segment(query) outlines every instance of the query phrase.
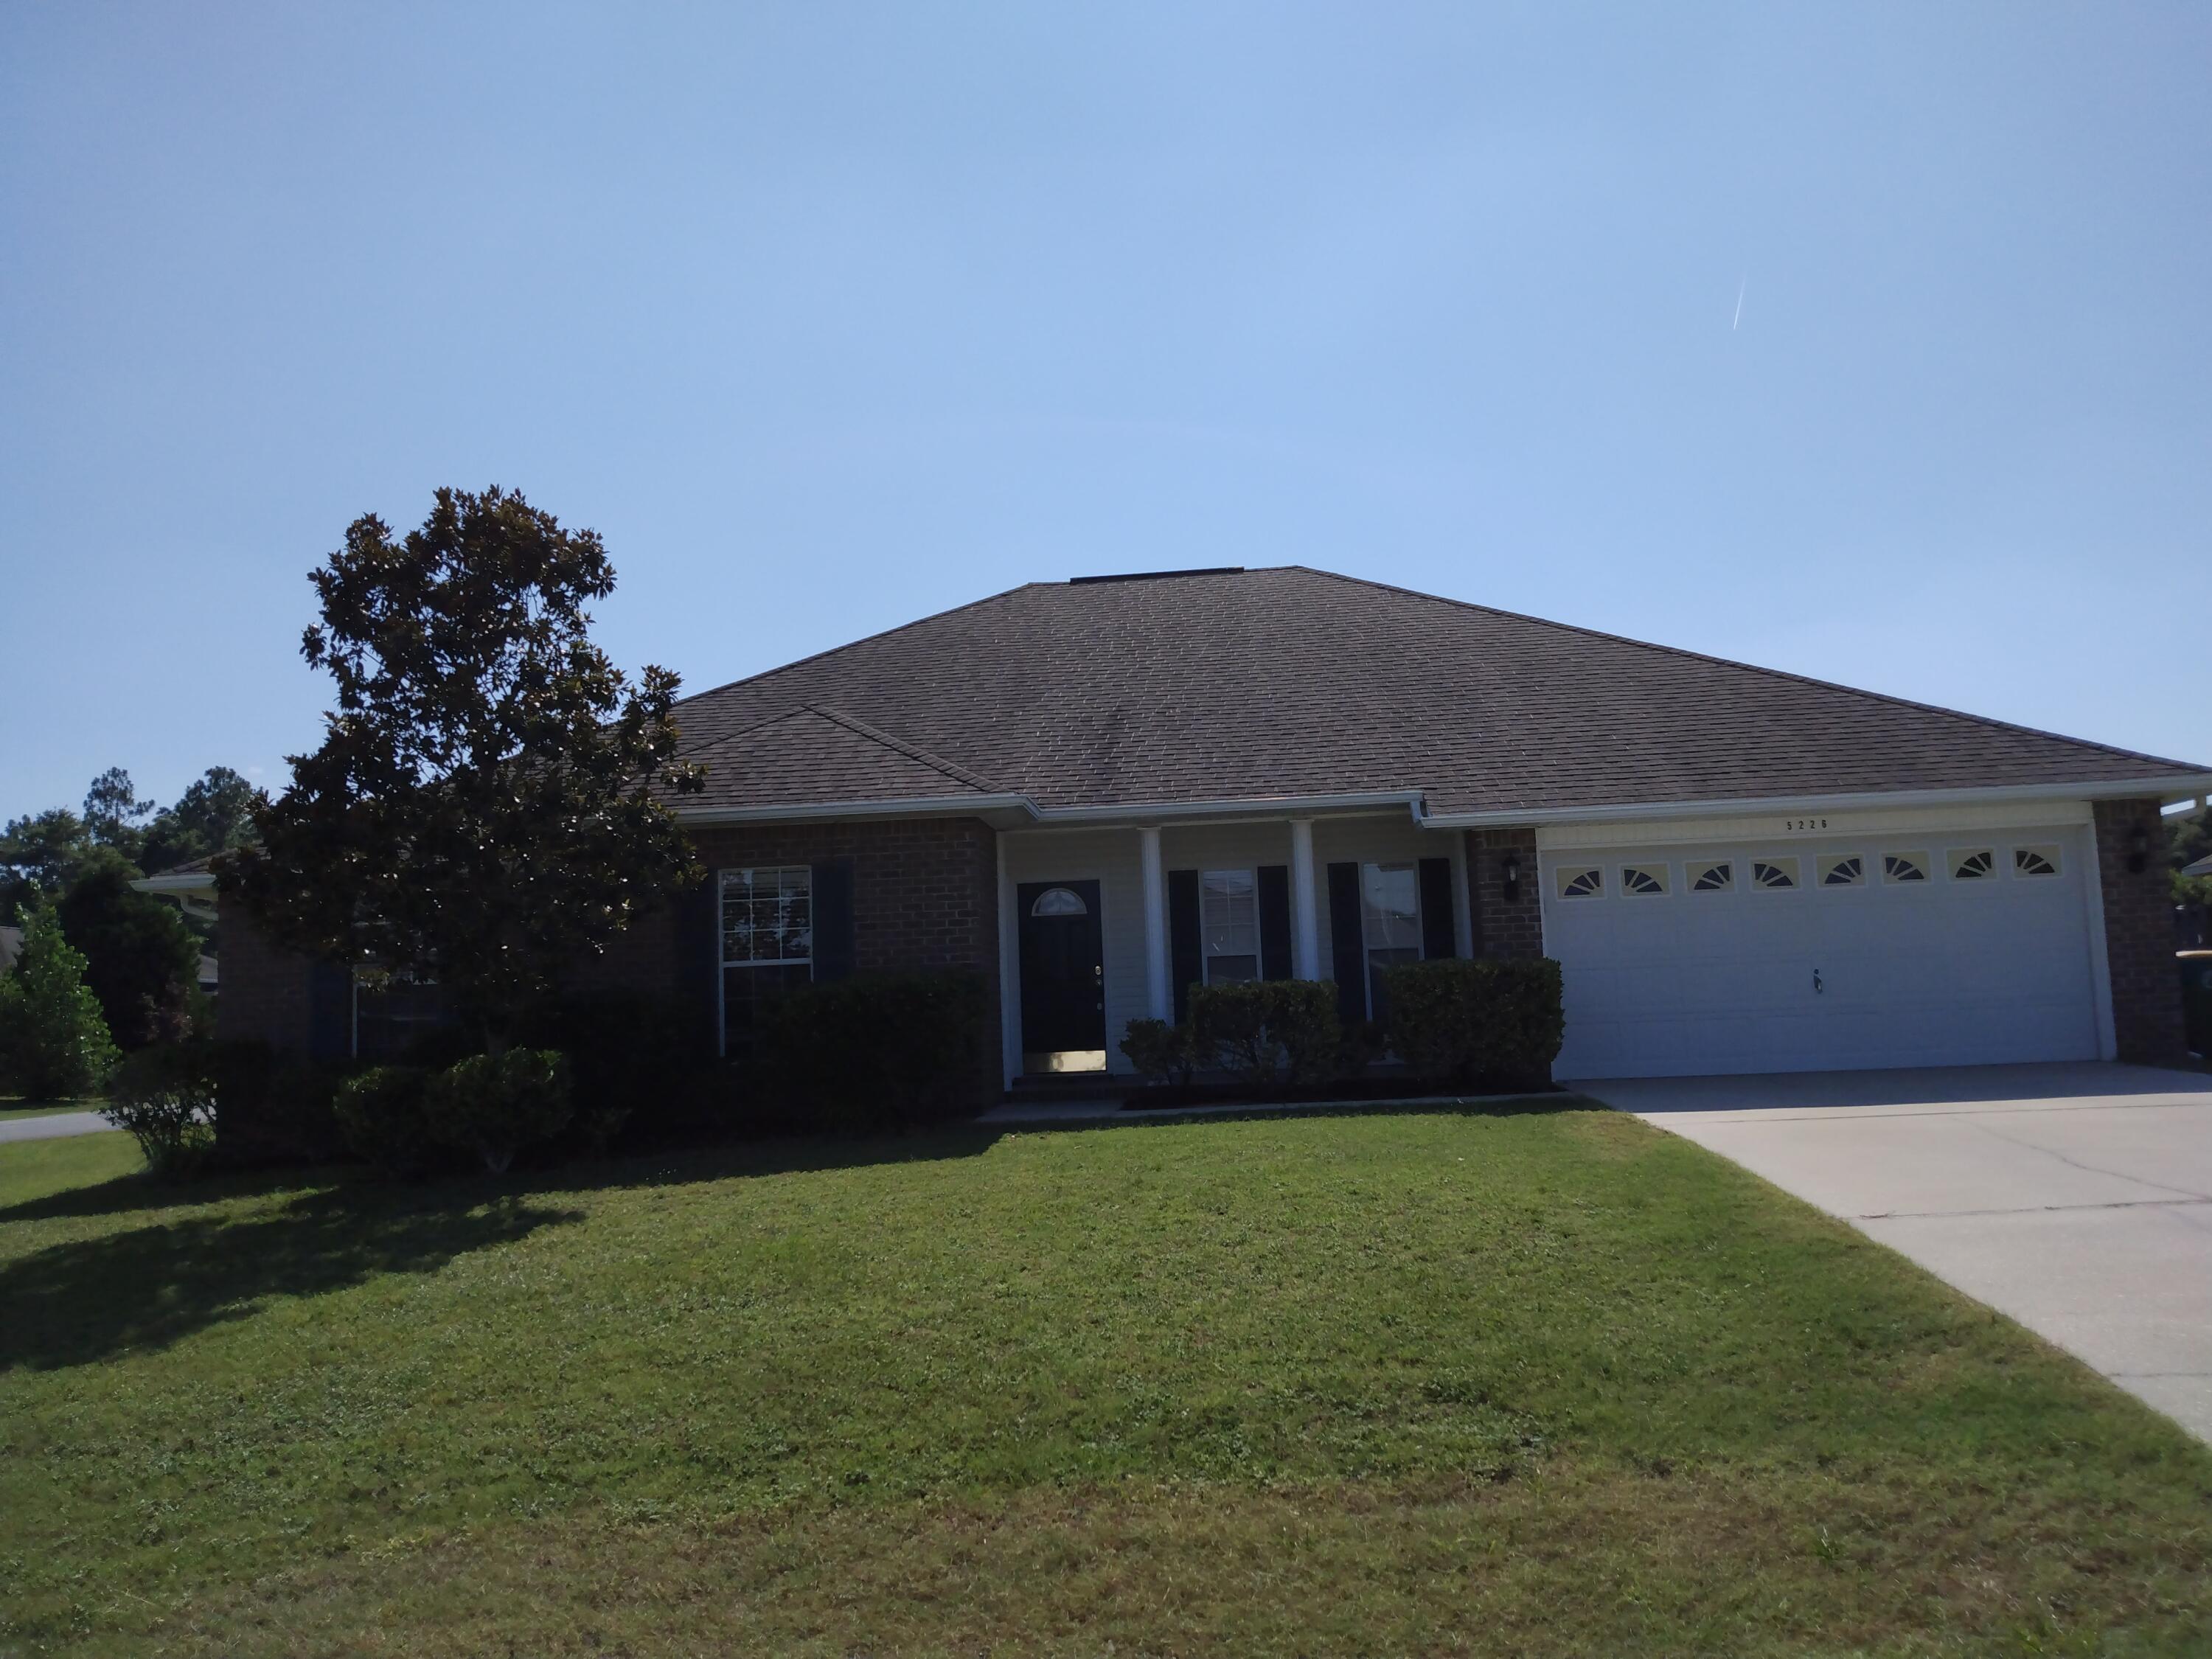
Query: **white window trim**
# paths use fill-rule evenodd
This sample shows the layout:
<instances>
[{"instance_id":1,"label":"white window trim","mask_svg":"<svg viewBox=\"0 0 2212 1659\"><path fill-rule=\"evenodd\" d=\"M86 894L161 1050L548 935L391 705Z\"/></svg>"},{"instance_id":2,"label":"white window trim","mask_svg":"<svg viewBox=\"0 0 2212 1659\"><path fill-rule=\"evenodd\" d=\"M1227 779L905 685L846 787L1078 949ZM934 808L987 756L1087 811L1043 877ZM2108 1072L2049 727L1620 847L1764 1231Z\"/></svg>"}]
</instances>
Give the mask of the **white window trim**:
<instances>
[{"instance_id":1,"label":"white window trim","mask_svg":"<svg viewBox=\"0 0 2212 1659\"><path fill-rule=\"evenodd\" d=\"M717 964L715 979L718 1056L727 1059L726 1000L727 973L732 969L778 968L805 965L810 984L814 979L814 957L811 945L814 920L811 864L779 864L718 868L713 873L716 898L714 935ZM806 872L809 902L808 926L811 949L805 958L781 957L773 960L758 958L732 962L726 957L726 934L724 924L726 890L724 879L726 874L746 870L753 872L803 870Z\"/></svg>"},{"instance_id":2,"label":"white window trim","mask_svg":"<svg viewBox=\"0 0 2212 1659\"><path fill-rule=\"evenodd\" d=\"M1421 861L1417 858L1387 858L1358 860L1361 941L1360 980L1363 1003L1367 1020L1375 1018L1373 1002L1374 978L1370 957L1374 948L1369 935L1364 870L1370 866L1379 868L1391 864L1409 865L1413 872L1414 922L1417 950L1427 935L1419 872Z\"/></svg>"},{"instance_id":3,"label":"white window trim","mask_svg":"<svg viewBox=\"0 0 2212 1659\"><path fill-rule=\"evenodd\" d=\"M1813 857L1811 879L1805 884L1808 889L1832 892L1865 891L1877 884L1879 854L1847 851L1831 854L1817 854ZM1827 882L1820 866L1823 862L1831 860L1839 862L1848 859L1856 859L1861 872L1856 881L1834 884Z\"/></svg>"},{"instance_id":4,"label":"white window trim","mask_svg":"<svg viewBox=\"0 0 2212 1659\"><path fill-rule=\"evenodd\" d=\"M1600 864L1577 860L1554 865L1552 871L1553 896L1559 902L1579 903L1605 899L1608 895L1605 866ZM1600 884L1595 891L1586 893L1570 893L1566 890L1570 878L1587 872L1595 872Z\"/></svg>"},{"instance_id":5,"label":"white window trim","mask_svg":"<svg viewBox=\"0 0 2212 1659\"><path fill-rule=\"evenodd\" d=\"M347 1056L351 1059L360 1059L359 1030L361 1021L360 998L364 987L361 969L357 966L349 967L349 1027ZM410 980L411 983L434 988L439 983L434 980Z\"/></svg>"},{"instance_id":6,"label":"white window trim","mask_svg":"<svg viewBox=\"0 0 2212 1659\"><path fill-rule=\"evenodd\" d=\"M1795 893L1805 890L1808 884L1806 879L1806 857L1801 854L1764 853L1753 854L1744 861L1747 878L1743 884L1745 890L1767 894ZM1755 868L1761 864L1794 866L1793 878L1788 886L1769 886L1758 882Z\"/></svg>"},{"instance_id":7,"label":"white window trim","mask_svg":"<svg viewBox=\"0 0 2212 1659\"><path fill-rule=\"evenodd\" d=\"M1886 887L1917 887L1932 885L1938 878L1937 865L1940 861L1936 854L1923 847L1908 847L1881 849L1876 853L1880 884ZM1921 860L1922 874L1915 878L1900 878L1891 875L1887 861L1893 857Z\"/></svg>"},{"instance_id":8,"label":"white window trim","mask_svg":"<svg viewBox=\"0 0 2212 1659\"><path fill-rule=\"evenodd\" d=\"M1254 981L1265 978L1264 925L1261 915L1257 866L1224 866L1199 871L1201 985L1215 984L1211 963L1217 958L1208 941L1206 914L1206 879L1211 874L1243 875L1250 878L1252 904Z\"/></svg>"},{"instance_id":9,"label":"white window trim","mask_svg":"<svg viewBox=\"0 0 2212 1659\"><path fill-rule=\"evenodd\" d=\"M2006 846L1986 842L1972 842L1945 846L1941 859L1941 874L1945 881L1954 884L1980 888L1994 888L2000 884L2006 875L2009 855ZM1952 866L1957 859L1984 851L1990 855L1991 868L1981 876L1960 876Z\"/></svg>"},{"instance_id":10,"label":"white window trim","mask_svg":"<svg viewBox=\"0 0 2212 1659\"><path fill-rule=\"evenodd\" d=\"M1681 890L1685 897L1705 900L1737 895L1746 890L1747 884L1743 878L1746 855L1731 854L1702 856L1683 860ZM1698 878L1712 867L1727 866L1729 877L1724 885L1699 889L1696 884Z\"/></svg>"}]
</instances>

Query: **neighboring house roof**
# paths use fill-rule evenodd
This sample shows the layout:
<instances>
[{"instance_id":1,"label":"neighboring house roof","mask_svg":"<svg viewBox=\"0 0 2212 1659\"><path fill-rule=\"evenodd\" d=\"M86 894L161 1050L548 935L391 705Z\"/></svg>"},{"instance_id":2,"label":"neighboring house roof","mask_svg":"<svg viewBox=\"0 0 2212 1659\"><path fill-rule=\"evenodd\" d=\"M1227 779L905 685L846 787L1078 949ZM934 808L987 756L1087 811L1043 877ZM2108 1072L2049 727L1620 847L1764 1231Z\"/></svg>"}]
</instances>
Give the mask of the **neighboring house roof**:
<instances>
[{"instance_id":1,"label":"neighboring house roof","mask_svg":"<svg viewBox=\"0 0 2212 1659\"><path fill-rule=\"evenodd\" d=\"M2184 866L2179 873L2185 877L2196 878L2212 877L2212 855L2207 855Z\"/></svg>"},{"instance_id":2,"label":"neighboring house roof","mask_svg":"<svg viewBox=\"0 0 2212 1659\"><path fill-rule=\"evenodd\" d=\"M1595 806L2040 786L2144 786L2207 769L1811 679L1300 567L1028 585L684 700L677 707L684 756L710 768L704 811L959 796L1022 797L1043 810L1420 793L1431 814L1481 814Z\"/></svg>"},{"instance_id":3,"label":"neighboring house roof","mask_svg":"<svg viewBox=\"0 0 2212 1659\"><path fill-rule=\"evenodd\" d=\"M216 884L210 855L167 868L130 883L134 890L152 894L177 896L211 891Z\"/></svg>"},{"instance_id":4,"label":"neighboring house roof","mask_svg":"<svg viewBox=\"0 0 2212 1659\"><path fill-rule=\"evenodd\" d=\"M0 972L5 972L11 969L21 956L24 933L21 927L15 926L0 926Z\"/></svg>"}]
</instances>

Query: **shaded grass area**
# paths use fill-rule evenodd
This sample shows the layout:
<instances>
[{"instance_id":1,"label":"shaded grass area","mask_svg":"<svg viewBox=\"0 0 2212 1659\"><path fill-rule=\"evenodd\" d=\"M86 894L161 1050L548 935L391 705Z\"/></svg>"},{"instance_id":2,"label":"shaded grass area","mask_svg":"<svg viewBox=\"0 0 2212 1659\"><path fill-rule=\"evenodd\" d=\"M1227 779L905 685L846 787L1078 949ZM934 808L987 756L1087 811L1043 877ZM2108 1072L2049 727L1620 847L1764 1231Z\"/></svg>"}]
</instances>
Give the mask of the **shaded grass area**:
<instances>
[{"instance_id":1,"label":"shaded grass area","mask_svg":"<svg viewBox=\"0 0 2212 1659\"><path fill-rule=\"evenodd\" d=\"M83 1158L76 1183L0 1187L0 1649L217 1651L1097 1650L1838 1651L2191 1651L2212 1619L2212 1457L2136 1401L1887 1253L1686 1143L1612 1113L1547 1110L1194 1122L663 1158L514 1184L410 1190L270 1179L165 1189L95 1159L106 1136L0 1149Z\"/></svg>"}]
</instances>

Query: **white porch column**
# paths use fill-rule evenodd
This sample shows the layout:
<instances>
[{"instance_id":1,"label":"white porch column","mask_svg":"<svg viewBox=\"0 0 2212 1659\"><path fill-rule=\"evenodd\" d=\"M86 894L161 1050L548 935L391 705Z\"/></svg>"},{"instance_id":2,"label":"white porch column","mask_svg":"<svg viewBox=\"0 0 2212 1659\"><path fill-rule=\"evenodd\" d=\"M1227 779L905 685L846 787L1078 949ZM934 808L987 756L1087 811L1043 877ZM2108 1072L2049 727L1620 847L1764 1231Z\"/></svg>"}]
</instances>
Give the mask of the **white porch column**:
<instances>
[{"instance_id":1,"label":"white porch column","mask_svg":"<svg viewBox=\"0 0 2212 1659\"><path fill-rule=\"evenodd\" d=\"M1320 979L1319 914L1316 893L1312 819L1307 818L1291 818L1293 947L1293 972L1295 978L1310 981Z\"/></svg>"},{"instance_id":2,"label":"white porch column","mask_svg":"<svg viewBox=\"0 0 2212 1659\"><path fill-rule=\"evenodd\" d=\"M994 834L997 878L1003 1086L1010 1090L1022 1068L1018 957L1018 921L1016 889L1008 872L1004 831Z\"/></svg>"},{"instance_id":3,"label":"white porch column","mask_svg":"<svg viewBox=\"0 0 2212 1659\"><path fill-rule=\"evenodd\" d=\"M1172 1021L1174 1006L1170 980L1166 897L1159 829L1147 825L1139 829L1143 893L1148 1012L1152 1018Z\"/></svg>"}]
</instances>

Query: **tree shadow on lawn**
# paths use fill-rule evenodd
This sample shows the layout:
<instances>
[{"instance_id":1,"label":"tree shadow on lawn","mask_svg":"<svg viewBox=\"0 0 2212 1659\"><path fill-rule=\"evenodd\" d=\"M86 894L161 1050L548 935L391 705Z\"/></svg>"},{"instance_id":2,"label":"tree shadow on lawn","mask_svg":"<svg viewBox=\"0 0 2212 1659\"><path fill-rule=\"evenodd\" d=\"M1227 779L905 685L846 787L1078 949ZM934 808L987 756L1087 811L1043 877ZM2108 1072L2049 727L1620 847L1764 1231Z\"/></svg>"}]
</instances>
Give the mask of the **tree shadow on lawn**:
<instances>
[{"instance_id":1,"label":"tree shadow on lawn","mask_svg":"<svg viewBox=\"0 0 2212 1659\"><path fill-rule=\"evenodd\" d=\"M185 1185L131 1175L0 1209L0 1223L172 1210L198 1212L87 1240L64 1243L0 1265L0 1368L57 1369L170 1345L202 1328L251 1316L268 1297L313 1295L358 1284L378 1273L433 1272L462 1254L518 1240L544 1226L580 1223L584 1211L549 1202L566 1195L979 1157L1009 1133L1061 1133L1317 1117L1438 1115L1512 1117L1591 1109L1593 1102L1564 1092L1522 1097L1238 1109L1195 1116L1133 1112L1057 1123L954 1124L907 1134L848 1139L813 1137L679 1146L532 1170L496 1187L477 1176L395 1187L357 1175L289 1170L232 1174ZM237 1198L278 1195L296 1193L277 1212L242 1219L209 1207Z\"/></svg>"},{"instance_id":2,"label":"tree shadow on lawn","mask_svg":"<svg viewBox=\"0 0 2212 1659\"><path fill-rule=\"evenodd\" d=\"M315 1295L358 1284L379 1273L432 1272L466 1252L514 1242L543 1227L581 1220L581 1212L534 1205L511 1194L482 1204L482 1189L386 1192L356 1185L310 1191L273 1214L238 1220L220 1213L191 1217L50 1247L0 1266L0 1368L57 1369L95 1362L125 1352L163 1348L208 1326L249 1317L270 1297Z\"/></svg>"}]
</instances>

